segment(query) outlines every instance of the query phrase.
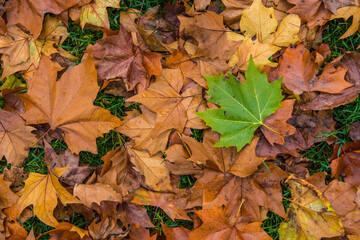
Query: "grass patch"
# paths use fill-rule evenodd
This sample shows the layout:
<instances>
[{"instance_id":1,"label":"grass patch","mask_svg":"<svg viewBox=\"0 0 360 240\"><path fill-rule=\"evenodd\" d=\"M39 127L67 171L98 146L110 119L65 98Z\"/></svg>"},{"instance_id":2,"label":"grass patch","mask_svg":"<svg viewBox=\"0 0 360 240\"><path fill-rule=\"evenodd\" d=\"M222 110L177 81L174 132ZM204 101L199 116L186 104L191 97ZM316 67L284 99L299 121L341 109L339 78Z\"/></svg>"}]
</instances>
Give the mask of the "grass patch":
<instances>
[{"instance_id":1,"label":"grass patch","mask_svg":"<svg viewBox=\"0 0 360 240\"><path fill-rule=\"evenodd\" d=\"M339 38L345 33L352 23L353 17L351 17L346 21L343 19L336 19L328 22L326 27L323 32L322 37L323 35L322 42L329 45L331 51L331 55L330 60L332 60L341 55L347 51L356 51L356 49L360 44L360 34L358 31L351 36L344 39Z\"/></svg>"},{"instance_id":2,"label":"grass patch","mask_svg":"<svg viewBox=\"0 0 360 240\"><path fill-rule=\"evenodd\" d=\"M47 225L42 222L35 216L26 220L23 224L23 227L29 232L32 228L34 231L34 235L36 236L40 234L44 233L53 229L55 229ZM38 239L41 240L49 239L50 237L49 235L45 235L41 237Z\"/></svg>"},{"instance_id":3,"label":"grass patch","mask_svg":"<svg viewBox=\"0 0 360 240\"><path fill-rule=\"evenodd\" d=\"M270 237L276 240L280 238L279 237L278 229L280 225L284 220L283 218L276 214L271 211L268 211L267 216L268 218L263 221L262 228ZM288 209L291 202L289 199L291 199L291 193L289 187L286 185L281 185L282 189L283 197L283 201L282 201L286 214Z\"/></svg>"},{"instance_id":4,"label":"grass patch","mask_svg":"<svg viewBox=\"0 0 360 240\"><path fill-rule=\"evenodd\" d=\"M325 142L319 142L321 143L316 143L314 146L309 149L305 151L301 151L300 153L303 157L308 159L312 162L308 168L310 175L312 175L319 172L326 172L330 173L329 165L329 161L328 160L331 156L333 151L333 147Z\"/></svg>"},{"instance_id":5,"label":"grass patch","mask_svg":"<svg viewBox=\"0 0 360 240\"><path fill-rule=\"evenodd\" d=\"M191 230L193 229L193 221L191 221L175 219L175 221L172 220L161 208L153 206L145 206L146 209L150 219L154 225L155 227L150 229L151 232L155 231L159 233L160 235L164 233L163 232L161 224L164 224L169 227L183 227L188 229ZM191 216L191 212L187 215Z\"/></svg>"},{"instance_id":6,"label":"grass patch","mask_svg":"<svg viewBox=\"0 0 360 240\"><path fill-rule=\"evenodd\" d=\"M100 31L93 29L89 28L85 28L83 31L80 26L74 23L70 20L69 21L68 30L68 34L69 34L67 38L63 43L63 44L58 46L69 52L71 54L80 59L74 62L76 63L74 64L79 64L84 53L84 52L89 44L94 44L95 42L103 37L103 33Z\"/></svg>"}]
</instances>

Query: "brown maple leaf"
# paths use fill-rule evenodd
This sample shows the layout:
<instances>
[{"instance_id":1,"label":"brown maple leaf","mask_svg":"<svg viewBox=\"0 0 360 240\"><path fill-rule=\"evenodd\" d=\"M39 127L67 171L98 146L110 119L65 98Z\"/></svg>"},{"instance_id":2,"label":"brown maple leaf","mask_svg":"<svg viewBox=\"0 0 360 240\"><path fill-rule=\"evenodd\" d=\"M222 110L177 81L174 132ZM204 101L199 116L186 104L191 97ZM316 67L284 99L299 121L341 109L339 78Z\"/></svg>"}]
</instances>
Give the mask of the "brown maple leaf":
<instances>
[{"instance_id":1,"label":"brown maple leaf","mask_svg":"<svg viewBox=\"0 0 360 240\"><path fill-rule=\"evenodd\" d=\"M29 89L27 93L19 96L25 105L26 111L23 116L28 124L41 124L48 123L51 130L59 131L72 152L77 154L81 151L89 151L97 154L96 138L116 127L121 125L121 120L110 114L110 112L102 108L93 106L93 102L99 90L97 83L95 67L91 58L88 58L78 65L67 70L58 81L56 68L49 58L44 57L41 62L39 68L35 73L34 78L28 82Z\"/></svg>"},{"instance_id":2,"label":"brown maple leaf","mask_svg":"<svg viewBox=\"0 0 360 240\"><path fill-rule=\"evenodd\" d=\"M106 155L102 157L104 164L100 174L97 178L97 182L111 185L114 190L119 193L125 198L129 193L134 191L143 183L143 179L140 173L134 170L134 166L130 161L129 156L126 152L124 148L119 147L112 151L109 151Z\"/></svg>"},{"instance_id":3,"label":"brown maple leaf","mask_svg":"<svg viewBox=\"0 0 360 240\"><path fill-rule=\"evenodd\" d=\"M294 104L296 100L285 100L281 102L282 107L278 109L275 113L271 115L264 120L264 124L270 128L267 128L261 125L261 130L264 134L266 138L272 146L275 143L282 145L285 144L284 137L292 135L296 132L296 128L286 122L291 118ZM275 130L278 133L276 133L269 129Z\"/></svg>"},{"instance_id":4,"label":"brown maple leaf","mask_svg":"<svg viewBox=\"0 0 360 240\"><path fill-rule=\"evenodd\" d=\"M302 45L288 47L282 56L279 61L279 65L275 71L270 74L271 81L275 80L282 76L283 76L283 84L295 94L300 94L304 92L315 91L319 91L333 94L338 93L342 93L344 89L351 87L353 85L344 79L347 69L340 66L336 66L331 63L325 66L323 71L320 75L318 72L319 66L315 61L315 59L305 47L306 46Z\"/></svg>"},{"instance_id":5,"label":"brown maple leaf","mask_svg":"<svg viewBox=\"0 0 360 240\"><path fill-rule=\"evenodd\" d=\"M287 12L289 13L293 13L299 15L303 23L307 23L308 28L313 28L317 25L323 26L330 18L331 12L325 8L324 4L322 0L306 0L302 1L298 0L288 0L288 2L294 5L296 5Z\"/></svg>"},{"instance_id":6,"label":"brown maple leaf","mask_svg":"<svg viewBox=\"0 0 360 240\"><path fill-rule=\"evenodd\" d=\"M232 222L227 218L223 210L218 208L214 206L212 209L207 209L199 210L195 212L200 218L203 224L198 228L197 228L189 234L189 240L195 240L199 239L210 240L216 239L227 240L235 240L248 239L248 236L251 236L251 239L271 240L272 238L266 234L266 233L261 227L261 222L242 223ZM239 208L243 207L240 204Z\"/></svg>"},{"instance_id":7,"label":"brown maple leaf","mask_svg":"<svg viewBox=\"0 0 360 240\"><path fill-rule=\"evenodd\" d=\"M143 85L139 89L146 89L149 84L149 77L152 75L161 75L161 65L160 61L163 55L153 52L143 51L138 47L134 45L131 35L124 27L120 27L119 34L101 39L94 45L89 47L87 50L94 58L95 63L98 67L98 78L105 80L115 78L122 78L128 91L133 90L138 84Z\"/></svg>"},{"instance_id":8,"label":"brown maple leaf","mask_svg":"<svg viewBox=\"0 0 360 240\"><path fill-rule=\"evenodd\" d=\"M165 59L164 66L165 67L173 69L177 69L179 68L183 77L188 78L194 81L204 88L208 88L207 82L203 75L217 76L228 71L230 66L223 60L217 58L213 60L208 58L200 57L193 57L188 54L184 49L180 50L177 50L173 52L170 56Z\"/></svg>"},{"instance_id":9,"label":"brown maple leaf","mask_svg":"<svg viewBox=\"0 0 360 240\"><path fill-rule=\"evenodd\" d=\"M174 166L169 169L175 169L175 173L180 175L192 173L197 175L198 179L191 191L192 195L191 203L189 199L188 207L193 206L194 202L198 202L197 198L203 198L201 199L203 209L210 209L215 205L219 207L225 205L226 216L230 218L236 218L240 202L244 200L244 205L241 209L241 213L245 220L260 221L260 205L273 211L282 216L286 215L281 202L281 188L279 184L280 180L286 178L287 174L271 163L266 164L270 168L271 176L267 172L267 167L260 165L266 158L260 158L255 155L255 149L258 139L255 137L250 145L247 146L237 153L236 148L219 148L211 147L219 140L219 134L211 131L205 131L203 143L200 143L190 137L182 136L182 139L191 155L191 157L180 151L181 157L172 152L175 147L180 145L173 145L169 150L169 159ZM185 164L181 161L188 161L203 167L205 167L203 175L199 174L200 170ZM180 173L182 169L185 173Z\"/></svg>"},{"instance_id":10,"label":"brown maple leaf","mask_svg":"<svg viewBox=\"0 0 360 240\"><path fill-rule=\"evenodd\" d=\"M180 34L182 38L187 39L191 37L195 39L198 43L198 47L196 51L197 54L213 59L218 58L222 60L228 60L234 52L239 42L231 40L233 32L227 30L223 23L223 17L211 11L192 17L188 17L180 16L178 17L181 23L180 26Z\"/></svg>"},{"instance_id":11,"label":"brown maple leaf","mask_svg":"<svg viewBox=\"0 0 360 240\"><path fill-rule=\"evenodd\" d=\"M36 137L30 132L36 129L30 126L25 126L25 122L17 113L13 112L9 112L4 110L0 110L0 155L1 159L4 155L6 158L8 163L12 163L13 166L16 166L22 163L22 162L28 155L29 148L37 141Z\"/></svg>"},{"instance_id":12,"label":"brown maple leaf","mask_svg":"<svg viewBox=\"0 0 360 240\"><path fill-rule=\"evenodd\" d=\"M258 137L254 137L250 144L245 147L239 152L233 147L228 148L222 147L212 147L219 139L221 135L216 132L208 130L204 134L204 138L202 143L201 143L190 137L184 136L182 138L189 148L192 155L188 160L200 165L209 167L217 171L225 173L230 173L237 176L241 177L245 177L249 176L257 170L257 167L266 159L257 157L255 153L255 148L259 139Z\"/></svg>"},{"instance_id":13,"label":"brown maple leaf","mask_svg":"<svg viewBox=\"0 0 360 240\"><path fill-rule=\"evenodd\" d=\"M186 90L181 94L180 94L166 81L160 79L154 83L145 91L128 99L127 102L138 102L144 104L153 112L157 113L155 127L151 136L154 138L158 136L162 133L170 129L174 129L181 133L182 133L187 123L190 114L194 114L193 111L199 106L202 101L202 89L198 84ZM201 126L195 128L204 128L203 123Z\"/></svg>"},{"instance_id":14,"label":"brown maple leaf","mask_svg":"<svg viewBox=\"0 0 360 240\"><path fill-rule=\"evenodd\" d=\"M320 93L318 96L305 106L304 105L304 110L321 110L332 109L338 106L352 102L356 99L360 90L360 53L356 52L349 52L344 55L341 62L336 62L333 64L340 64L340 67L349 68L345 76L346 81L353 84L353 86L343 90L343 93L337 94Z\"/></svg>"},{"instance_id":15,"label":"brown maple leaf","mask_svg":"<svg viewBox=\"0 0 360 240\"><path fill-rule=\"evenodd\" d=\"M162 153L158 153L152 156L148 152L144 151L136 150L134 149L128 144L126 148L130 160L134 165L134 169L143 175L144 175L145 179L144 181L147 186L151 189L157 191L171 191L172 189L170 182L170 174L168 170L165 165Z\"/></svg>"},{"instance_id":16,"label":"brown maple leaf","mask_svg":"<svg viewBox=\"0 0 360 240\"><path fill-rule=\"evenodd\" d=\"M174 227L168 227L164 224L162 223L161 225L167 240L188 240L189 236L190 230L187 229L183 227L178 227L172 228Z\"/></svg>"},{"instance_id":17,"label":"brown maple leaf","mask_svg":"<svg viewBox=\"0 0 360 240\"><path fill-rule=\"evenodd\" d=\"M147 150L151 155L155 154L160 151L165 151L168 140L170 134L170 130L166 131L162 133L156 137L152 137L156 124L156 113L152 112L146 106L140 106L142 114L136 111L128 112L127 113L128 116L125 117L123 121L123 125L117 128L116 131L117 131L132 138L135 142L134 149L143 150Z\"/></svg>"},{"instance_id":18,"label":"brown maple leaf","mask_svg":"<svg viewBox=\"0 0 360 240\"><path fill-rule=\"evenodd\" d=\"M54 14L59 14L64 11L78 3L78 0L69 0L65 1L59 0L39 1L35 0L11 0L6 2L6 10L8 22L7 25L9 27L18 24L20 24L30 31L35 39L37 39L41 32L44 15L47 11Z\"/></svg>"},{"instance_id":19,"label":"brown maple leaf","mask_svg":"<svg viewBox=\"0 0 360 240\"><path fill-rule=\"evenodd\" d=\"M327 134L333 132L335 129L335 121L333 120L333 116L332 111L320 111L318 112L312 111L305 112L301 110L293 111L293 116L287 122L296 128L295 134L288 136L284 138L285 144L282 145L274 143L272 146L264 137L260 139L256 148L256 152L258 156L264 157L268 157L274 159L276 158L277 154L281 153L288 154L292 155L296 157L302 156L297 151L307 149L317 142L326 141L330 144L333 142L329 138Z\"/></svg>"},{"instance_id":20,"label":"brown maple leaf","mask_svg":"<svg viewBox=\"0 0 360 240\"><path fill-rule=\"evenodd\" d=\"M227 217L235 220L238 213L243 217L243 221L249 222L256 221L261 221L260 206L272 211L283 217L286 215L282 203L282 193L280 183L280 181L287 177L287 174L273 164L268 161L267 167L260 165L259 170L249 177L241 178L231 174L207 169L204 170L204 175L195 184L192 191L198 189L202 190L202 195L203 209L211 209L215 205L219 207L223 205L226 206L224 210ZM239 207L242 202L242 206L239 213Z\"/></svg>"}]
</instances>

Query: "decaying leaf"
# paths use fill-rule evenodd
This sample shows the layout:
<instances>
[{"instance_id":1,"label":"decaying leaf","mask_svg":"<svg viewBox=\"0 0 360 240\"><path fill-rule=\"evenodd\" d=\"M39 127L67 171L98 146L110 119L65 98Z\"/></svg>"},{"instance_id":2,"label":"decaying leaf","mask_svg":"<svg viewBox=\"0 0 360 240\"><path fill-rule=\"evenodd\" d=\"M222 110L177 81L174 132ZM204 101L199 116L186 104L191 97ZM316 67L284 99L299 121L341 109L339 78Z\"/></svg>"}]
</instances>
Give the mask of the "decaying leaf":
<instances>
[{"instance_id":1,"label":"decaying leaf","mask_svg":"<svg viewBox=\"0 0 360 240\"><path fill-rule=\"evenodd\" d=\"M279 230L280 239L318 239L322 237L336 237L344 235L344 230L339 215L335 212L330 203L323 195L323 194L317 187L306 181L301 179L297 179L292 176L290 176L287 181L289 183L293 200L292 199L291 208L288 213L290 221L281 223Z\"/></svg>"}]
</instances>

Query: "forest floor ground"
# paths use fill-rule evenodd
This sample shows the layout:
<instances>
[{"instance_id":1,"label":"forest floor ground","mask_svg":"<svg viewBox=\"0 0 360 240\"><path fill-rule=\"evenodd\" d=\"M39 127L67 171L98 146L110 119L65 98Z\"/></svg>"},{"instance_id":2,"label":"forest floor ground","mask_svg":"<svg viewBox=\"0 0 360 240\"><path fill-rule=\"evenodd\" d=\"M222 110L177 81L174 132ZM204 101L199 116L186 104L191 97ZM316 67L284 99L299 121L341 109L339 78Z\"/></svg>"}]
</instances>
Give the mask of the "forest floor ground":
<instances>
[{"instance_id":1,"label":"forest floor ground","mask_svg":"<svg viewBox=\"0 0 360 240\"><path fill-rule=\"evenodd\" d=\"M322 33L322 42L329 44L331 51L331 58L327 60L330 61L340 55L345 51L356 51L356 47L360 45L360 33L358 32L350 37L342 40L339 39L346 31L351 24L352 18L347 21L340 19L329 22ZM329 133L336 138L338 143L344 144L349 141L348 133L349 127L353 122L360 121L360 96L354 102L335 108L333 112L333 117L336 122L336 131ZM87 28L83 30L77 25L70 22L68 31L69 35L67 39L61 47L80 59L88 44L93 44L98 40L102 38L102 32ZM86 152L80 152L80 162L92 166L98 166L103 163L101 157L118 146L123 145L126 138L119 133L113 131L97 139L98 151L97 155ZM332 153L333 146L329 145L325 142L321 142L307 150L301 152L302 156L308 159L312 162L308 169L310 174L321 172L330 172L328 160ZM139 10L144 13L148 8L157 6L161 9L168 2L165 0L131 0L121 2L121 9L108 9L109 18L110 18L111 29L115 30L119 28L119 20L120 12L129 8L134 8ZM125 102L123 98L99 92L94 104L109 110L115 115L119 117L125 116L125 111L138 107L136 104L129 107L125 107ZM190 229L193 227L191 222L182 220L173 222L160 208L151 207L146 207L151 220L156 227L154 230L161 231L161 223L171 227L182 226ZM45 173L47 168L43 160L44 156L44 149L41 147L31 148L29 156L25 161L23 166L27 172L32 172ZM274 239L278 238L278 228L283 219L279 216L273 213L269 212L268 217L263 223L262 228ZM24 226L26 230L34 229L35 235L48 231L52 228L44 224L35 217L32 217L25 222ZM191 187L196 180L189 176L182 176L181 181L181 188ZM86 223L81 215L74 214L70 222L79 227L83 227ZM283 190L283 196L284 206L287 207L289 203L290 192L284 185ZM55 150L63 150L67 148L66 144L57 140L51 143ZM193 130L192 137L198 140L202 140L202 131L198 130ZM0 169L1 171L7 166L3 164Z\"/></svg>"}]
</instances>

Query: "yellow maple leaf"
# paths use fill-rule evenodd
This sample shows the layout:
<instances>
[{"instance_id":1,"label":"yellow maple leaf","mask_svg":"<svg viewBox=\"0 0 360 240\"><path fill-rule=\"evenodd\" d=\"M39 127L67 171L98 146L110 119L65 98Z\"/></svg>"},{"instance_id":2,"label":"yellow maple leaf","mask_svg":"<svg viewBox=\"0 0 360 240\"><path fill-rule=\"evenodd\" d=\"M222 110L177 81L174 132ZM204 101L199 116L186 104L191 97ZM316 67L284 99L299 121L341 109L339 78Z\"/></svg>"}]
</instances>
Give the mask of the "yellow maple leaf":
<instances>
[{"instance_id":1,"label":"yellow maple leaf","mask_svg":"<svg viewBox=\"0 0 360 240\"><path fill-rule=\"evenodd\" d=\"M240 27L241 31L245 31L245 37L252 37L256 35L260 42L265 42L269 37L271 33L275 32L278 24L275 17L274 8L266 8L263 4L261 0L255 0L251 6L247 9L243 11L242 16L240 22Z\"/></svg>"},{"instance_id":2,"label":"yellow maple leaf","mask_svg":"<svg viewBox=\"0 0 360 240\"><path fill-rule=\"evenodd\" d=\"M28 178L25 182L25 186L23 190L20 198L17 204L18 212L18 218L26 206L33 205L34 216L35 215L43 222L48 225L56 228L59 224L55 217L53 216L53 212L58 203L57 199L59 198L61 202L65 205L69 203L80 203L80 201L67 191L60 183L58 179L67 169L67 167L63 168L53 168L49 174L30 173Z\"/></svg>"},{"instance_id":3,"label":"yellow maple leaf","mask_svg":"<svg viewBox=\"0 0 360 240\"><path fill-rule=\"evenodd\" d=\"M233 54L228 63L230 67L234 67L236 65L235 69L236 73L239 70L246 71L249 61L251 55L254 62L257 67L262 67L266 65L276 67L277 63L269 61L269 57L270 57L280 49L279 47L269 44L265 44L261 43L257 40L253 41L251 39L247 39L238 47L237 51Z\"/></svg>"}]
</instances>

